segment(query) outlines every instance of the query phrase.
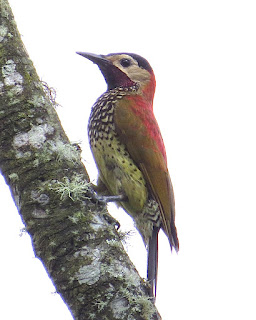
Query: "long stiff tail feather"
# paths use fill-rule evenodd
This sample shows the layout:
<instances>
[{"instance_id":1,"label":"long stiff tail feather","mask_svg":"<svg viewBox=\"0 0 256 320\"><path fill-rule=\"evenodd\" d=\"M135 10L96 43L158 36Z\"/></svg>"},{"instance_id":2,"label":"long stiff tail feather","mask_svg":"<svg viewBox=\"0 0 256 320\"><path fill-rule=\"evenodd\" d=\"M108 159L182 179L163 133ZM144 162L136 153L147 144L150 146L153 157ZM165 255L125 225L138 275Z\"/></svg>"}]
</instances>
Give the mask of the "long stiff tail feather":
<instances>
[{"instance_id":1,"label":"long stiff tail feather","mask_svg":"<svg viewBox=\"0 0 256 320\"><path fill-rule=\"evenodd\" d=\"M155 227L153 229L152 236L149 241L148 250L148 257L147 274L147 278L150 284L150 294L151 298L156 296L157 282L158 262L158 236L159 228Z\"/></svg>"}]
</instances>

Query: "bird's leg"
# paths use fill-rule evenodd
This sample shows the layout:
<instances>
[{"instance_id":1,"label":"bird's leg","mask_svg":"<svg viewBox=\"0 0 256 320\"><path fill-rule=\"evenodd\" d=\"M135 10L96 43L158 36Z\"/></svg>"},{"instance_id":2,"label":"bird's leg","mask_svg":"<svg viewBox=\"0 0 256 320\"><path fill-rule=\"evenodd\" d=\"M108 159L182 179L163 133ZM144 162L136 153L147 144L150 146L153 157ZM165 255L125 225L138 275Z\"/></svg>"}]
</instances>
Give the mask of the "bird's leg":
<instances>
[{"instance_id":1,"label":"bird's leg","mask_svg":"<svg viewBox=\"0 0 256 320\"><path fill-rule=\"evenodd\" d=\"M108 191L105 185L100 178L99 178L97 182L97 185L93 185L93 184L89 187L87 192L92 199L96 202L100 203L101 204L106 204L109 202L113 202L126 201L128 200L127 196L121 194L112 196L113 195L105 195L103 194L108 192ZM103 216L107 222L116 226L117 230L120 228L120 223L115 219L107 214Z\"/></svg>"},{"instance_id":2,"label":"bird's leg","mask_svg":"<svg viewBox=\"0 0 256 320\"><path fill-rule=\"evenodd\" d=\"M95 192L94 196L93 194L93 199L101 203L102 203L106 204L104 203L112 202L127 201L127 197L123 195L119 195L109 196L99 195Z\"/></svg>"},{"instance_id":3,"label":"bird's leg","mask_svg":"<svg viewBox=\"0 0 256 320\"><path fill-rule=\"evenodd\" d=\"M113 202L126 201L128 200L127 196L123 195L124 194L116 195L106 195L106 194L108 191L105 185L100 178L99 178L97 182L97 185L91 185L93 186L89 191L90 195L92 198L94 200L100 203L105 204L109 202Z\"/></svg>"},{"instance_id":4,"label":"bird's leg","mask_svg":"<svg viewBox=\"0 0 256 320\"><path fill-rule=\"evenodd\" d=\"M87 193L91 198L97 202L104 204L108 203L109 202L113 202L126 201L128 200L127 196L121 194L119 195L100 195L94 190L95 189L90 187L89 189L88 187Z\"/></svg>"}]
</instances>

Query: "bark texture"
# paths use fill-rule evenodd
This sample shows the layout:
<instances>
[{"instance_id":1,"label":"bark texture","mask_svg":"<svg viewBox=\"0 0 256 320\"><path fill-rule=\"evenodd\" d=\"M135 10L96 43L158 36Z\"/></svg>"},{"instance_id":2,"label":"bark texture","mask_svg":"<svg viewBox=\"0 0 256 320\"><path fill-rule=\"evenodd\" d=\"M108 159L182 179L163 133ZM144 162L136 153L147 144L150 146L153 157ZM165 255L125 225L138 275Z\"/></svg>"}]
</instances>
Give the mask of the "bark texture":
<instances>
[{"instance_id":1,"label":"bark texture","mask_svg":"<svg viewBox=\"0 0 256 320\"><path fill-rule=\"evenodd\" d=\"M14 200L27 230L31 237L35 255L42 261L58 292L68 306L74 318L78 320L102 319L161 319L147 293L148 289L147 285L139 276L124 250L113 219L107 214L106 207L95 203L87 196L89 178L80 158L80 151L70 143L63 130L49 96L38 77L22 43L8 1L0 0L0 170L10 188Z\"/></svg>"}]
</instances>

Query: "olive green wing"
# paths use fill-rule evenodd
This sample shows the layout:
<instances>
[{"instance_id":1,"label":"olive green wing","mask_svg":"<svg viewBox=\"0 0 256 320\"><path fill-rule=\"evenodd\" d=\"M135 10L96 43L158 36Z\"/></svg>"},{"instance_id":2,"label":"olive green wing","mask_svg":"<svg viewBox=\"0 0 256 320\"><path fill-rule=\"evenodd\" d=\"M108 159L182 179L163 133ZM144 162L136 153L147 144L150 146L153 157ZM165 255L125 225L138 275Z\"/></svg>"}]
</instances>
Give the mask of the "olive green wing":
<instances>
[{"instance_id":1,"label":"olive green wing","mask_svg":"<svg viewBox=\"0 0 256 320\"><path fill-rule=\"evenodd\" d=\"M126 147L131 157L140 169L142 172L147 183L151 190L153 196L159 205L161 214L162 226L164 231L169 239L170 245L174 247L177 252L179 246L175 224L175 206L173 188L167 166L163 142L160 131L152 110L145 110L143 109L139 111L133 107L131 101L123 99L119 104L115 111L114 119L117 133L121 141Z\"/></svg>"}]
</instances>

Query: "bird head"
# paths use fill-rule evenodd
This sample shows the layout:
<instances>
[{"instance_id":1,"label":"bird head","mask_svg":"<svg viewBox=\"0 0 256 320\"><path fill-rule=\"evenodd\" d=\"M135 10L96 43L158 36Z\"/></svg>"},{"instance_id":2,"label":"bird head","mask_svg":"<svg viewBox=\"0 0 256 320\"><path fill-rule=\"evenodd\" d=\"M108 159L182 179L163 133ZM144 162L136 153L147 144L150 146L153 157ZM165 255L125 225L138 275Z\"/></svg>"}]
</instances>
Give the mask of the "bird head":
<instances>
[{"instance_id":1,"label":"bird head","mask_svg":"<svg viewBox=\"0 0 256 320\"><path fill-rule=\"evenodd\" d=\"M151 92L153 97L155 89L155 79L153 71L150 65L147 60L140 56L136 54L130 53L117 53L105 55L98 55L90 53L80 52L76 52L80 55L90 60L94 63L97 64L103 75L105 79L108 86L108 90L118 87L129 87L133 86L137 84L144 90Z\"/></svg>"}]
</instances>

